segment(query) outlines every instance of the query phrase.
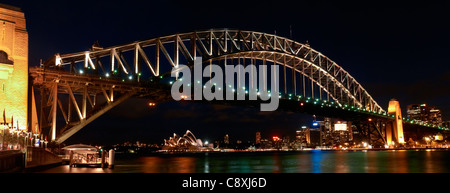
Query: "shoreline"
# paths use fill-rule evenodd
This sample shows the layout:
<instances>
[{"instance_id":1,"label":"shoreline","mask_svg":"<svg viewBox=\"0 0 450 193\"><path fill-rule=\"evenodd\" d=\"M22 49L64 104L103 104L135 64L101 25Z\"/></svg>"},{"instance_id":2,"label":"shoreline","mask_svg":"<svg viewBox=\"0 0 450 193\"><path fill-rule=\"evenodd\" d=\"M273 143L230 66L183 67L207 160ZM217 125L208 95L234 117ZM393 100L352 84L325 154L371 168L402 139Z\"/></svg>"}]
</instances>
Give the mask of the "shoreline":
<instances>
[{"instance_id":1,"label":"shoreline","mask_svg":"<svg viewBox=\"0 0 450 193\"><path fill-rule=\"evenodd\" d=\"M370 149L366 148L367 149L359 148L354 148L350 149L314 149L292 150L278 150L274 149L268 150L237 150L215 151L162 151L142 153L128 153L116 152L116 157L129 156L162 156L169 155L167 156L174 155L193 155L212 154L217 155L217 154L240 153L271 153L275 152L284 153L291 153L314 152L320 151L329 152L356 152L379 151L450 151L450 148L406 148L384 149L373 149L375 148Z\"/></svg>"}]
</instances>

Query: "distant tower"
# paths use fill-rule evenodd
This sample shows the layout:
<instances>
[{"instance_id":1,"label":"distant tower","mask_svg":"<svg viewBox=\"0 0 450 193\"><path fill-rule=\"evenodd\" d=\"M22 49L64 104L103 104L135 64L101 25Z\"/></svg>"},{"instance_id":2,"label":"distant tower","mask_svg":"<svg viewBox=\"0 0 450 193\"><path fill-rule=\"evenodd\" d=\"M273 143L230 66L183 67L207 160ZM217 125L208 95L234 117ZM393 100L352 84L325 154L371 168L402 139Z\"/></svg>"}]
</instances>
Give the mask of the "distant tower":
<instances>
[{"instance_id":1,"label":"distant tower","mask_svg":"<svg viewBox=\"0 0 450 193\"><path fill-rule=\"evenodd\" d=\"M256 132L256 143L254 144L260 144L261 140L261 133L260 132Z\"/></svg>"},{"instance_id":2,"label":"distant tower","mask_svg":"<svg viewBox=\"0 0 450 193\"><path fill-rule=\"evenodd\" d=\"M393 124L388 124L386 127L386 141L388 145L392 145L392 141L394 140L399 143L405 143L404 139L403 130L403 126L400 106L398 100L396 99L391 99L389 102L388 113L395 116L395 120L391 123ZM393 137L392 135L392 130L394 135Z\"/></svg>"},{"instance_id":3,"label":"distant tower","mask_svg":"<svg viewBox=\"0 0 450 193\"><path fill-rule=\"evenodd\" d=\"M5 111L7 119L14 116L14 121L18 121L19 129L23 130L27 129L28 94L28 35L26 27L26 23L24 14L21 9L16 7L2 4L0 4L0 111L6 110ZM12 120L7 120L5 121L9 122Z\"/></svg>"},{"instance_id":4,"label":"distant tower","mask_svg":"<svg viewBox=\"0 0 450 193\"><path fill-rule=\"evenodd\" d=\"M224 142L225 144L229 144L229 137L227 133L224 138Z\"/></svg>"}]
</instances>

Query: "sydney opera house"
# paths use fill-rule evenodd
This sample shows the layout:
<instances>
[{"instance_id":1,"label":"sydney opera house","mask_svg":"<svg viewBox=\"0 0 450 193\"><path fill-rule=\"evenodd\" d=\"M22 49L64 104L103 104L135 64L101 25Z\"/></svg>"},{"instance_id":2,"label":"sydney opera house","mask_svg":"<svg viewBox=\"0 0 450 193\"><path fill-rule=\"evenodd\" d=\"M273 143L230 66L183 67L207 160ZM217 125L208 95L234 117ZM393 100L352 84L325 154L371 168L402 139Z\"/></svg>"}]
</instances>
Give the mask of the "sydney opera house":
<instances>
[{"instance_id":1,"label":"sydney opera house","mask_svg":"<svg viewBox=\"0 0 450 193\"><path fill-rule=\"evenodd\" d=\"M175 133L174 132L173 136L168 139L164 139L164 145L162 149L164 150L171 151L196 151L201 149L203 145L202 141L199 139L197 139L191 131L187 130L185 134L182 136L180 136Z\"/></svg>"}]
</instances>

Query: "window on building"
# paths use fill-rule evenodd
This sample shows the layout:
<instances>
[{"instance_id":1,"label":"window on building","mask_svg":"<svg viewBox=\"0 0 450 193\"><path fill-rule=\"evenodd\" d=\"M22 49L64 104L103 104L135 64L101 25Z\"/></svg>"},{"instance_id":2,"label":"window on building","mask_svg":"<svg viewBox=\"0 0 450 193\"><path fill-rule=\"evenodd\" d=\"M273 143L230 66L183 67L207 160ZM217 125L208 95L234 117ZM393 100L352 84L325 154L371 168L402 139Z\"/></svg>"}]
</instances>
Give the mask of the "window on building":
<instances>
[{"instance_id":1,"label":"window on building","mask_svg":"<svg viewBox=\"0 0 450 193\"><path fill-rule=\"evenodd\" d=\"M11 64L15 63L13 61L8 59L8 54L5 52L1 50L0 51L0 63L9 64L13 65Z\"/></svg>"}]
</instances>

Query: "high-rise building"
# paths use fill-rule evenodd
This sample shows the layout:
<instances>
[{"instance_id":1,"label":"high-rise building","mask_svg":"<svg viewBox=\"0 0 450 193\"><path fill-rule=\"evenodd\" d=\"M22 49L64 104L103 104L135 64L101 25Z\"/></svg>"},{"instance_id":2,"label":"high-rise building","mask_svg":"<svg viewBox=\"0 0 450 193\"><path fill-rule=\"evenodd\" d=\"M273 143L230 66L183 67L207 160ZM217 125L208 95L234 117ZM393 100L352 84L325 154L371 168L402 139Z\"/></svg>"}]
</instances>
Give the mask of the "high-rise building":
<instances>
[{"instance_id":1,"label":"high-rise building","mask_svg":"<svg viewBox=\"0 0 450 193\"><path fill-rule=\"evenodd\" d=\"M229 144L229 137L227 133L224 137L224 142L225 144Z\"/></svg>"},{"instance_id":2,"label":"high-rise building","mask_svg":"<svg viewBox=\"0 0 450 193\"><path fill-rule=\"evenodd\" d=\"M271 149L272 147L272 141L267 139L261 139L261 143L260 148L263 149Z\"/></svg>"},{"instance_id":3,"label":"high-rise building","mask_svg":"<svg viewBox=\"0 0 450 193\"><path fill-rule=\"evenodd\" d=\"M282 149L290 149L292 147L290 137L288 136L284 136L281 141L281 145Z\"/></svg>"},{"instance_id":4,"label":"high-rise building","mask_svg":"<svg viewBox=\"0 0 450 193\"><path fill-rule=\"evenodd\" d=\"M443 122L442 121L442 115L440 109L438 109L435 107L431 107L429 111L428 118L428 122L435 125L442 126Z\"/></svg>"},{"instance_id":5,"label":"high-rise building","mask_svg":"<svg viewBox=\"0 0 450 193\"><path fill-rule=\"evenodd\" d=\"M322 146L322 144L321 139L322 141L321 133L319 129L311 129L309 130L310 136L310 142L308 146L312 147L321 146Z\"/></svg>"},{"instance_id":6,"label":"high-rise building","mask_svg":"<svg viewBox=\"0 0 450 193\"><path fill-rule=\"evenodd\" d=\"M443 125L442 126L446 128L450 128L450 121L443 121Z\"/></svg>"},{"instance_id":7,"label":"high-rise building","mask_svg":"<svg viewBox=\"0 0 450 193\"><path fill-rule=\"evenodd\" d=\"M302 128L296 131L296 140L302 147L306 147L307 146L310 144L310 128L305 127L307 126L302 126Z\"/></svg>"},{"instance_id":8,"label":"high-rise building","mask_svg":"<svg viewBox=\"0 0 450 193\"><path fill-rule=\"evenodd\" d=\"M436 107L432 106L428 106L427 104L412 104L407 106L407 118L413 120L417 120L426 122L430 124L438 125L439 126L443 126L441 110Z\"/></svg>"},{"instance_id":9,"label":"high-rise building","mask_svg":"<svg viewBox=\"0 0 450 193\"><path fill-rule=\"evenodd\" d=\"M422 111L426 112L425 111L425 108L420 108L427 105L425 104L410 104L412 105L407 105L407 118L413 120L423 120L423 115Z\"/></svg>"},{"instance_id":10,"label":"high-rise building","mask_svg":"<svg viewBox=\"0 0 450 193\"><path fill-rule=\"evenodd\" d=\"M260 132L256 132L256 139L255 144L260 144L261 142L261 133Z\"/></svg>"}]
</instances>

